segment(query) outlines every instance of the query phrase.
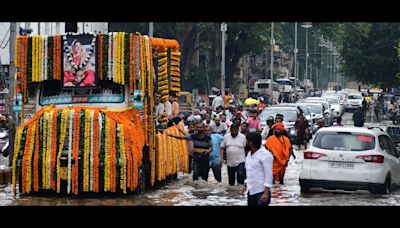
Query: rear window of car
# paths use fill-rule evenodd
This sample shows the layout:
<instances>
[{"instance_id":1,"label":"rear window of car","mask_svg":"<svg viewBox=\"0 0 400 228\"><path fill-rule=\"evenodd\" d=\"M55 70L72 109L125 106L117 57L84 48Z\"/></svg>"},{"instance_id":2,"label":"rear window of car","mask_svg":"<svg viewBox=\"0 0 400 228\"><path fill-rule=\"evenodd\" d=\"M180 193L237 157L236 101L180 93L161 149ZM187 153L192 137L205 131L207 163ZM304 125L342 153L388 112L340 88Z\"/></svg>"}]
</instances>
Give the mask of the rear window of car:
<instances>
[{"instance_id":1,"label":"rear window of car","mask_svg":"<svg viewBox=\"0 0 400 228\"><path fill-rule=\"evenodd\" d=\"M367 134L358 133L344 132L321 132L317 134L312 146L322 149L332 150L355 151L360 151L371 150L375 148L375 137L371 135Z\"/></svg>"}]
</instances>

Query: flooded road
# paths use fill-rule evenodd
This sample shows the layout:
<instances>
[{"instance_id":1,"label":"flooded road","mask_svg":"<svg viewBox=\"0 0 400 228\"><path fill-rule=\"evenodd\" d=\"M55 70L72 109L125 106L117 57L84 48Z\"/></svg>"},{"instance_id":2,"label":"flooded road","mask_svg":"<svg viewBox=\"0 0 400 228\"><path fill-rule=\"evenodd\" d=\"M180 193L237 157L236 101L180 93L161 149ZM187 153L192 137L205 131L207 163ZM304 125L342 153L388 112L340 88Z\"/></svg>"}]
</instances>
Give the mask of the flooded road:
<instances>
[{"instance_id":1,"label":"flooded road","mask_svg":"<svg viewBox=\"0 0 400 228\"><path fill-rule=\"evenodd\" d=\"M208 183L202 180L193 182L190 174L178 174L178 180L171 182L156 190L149 191L142 195L132 195L113 197L92 197L58 196L22 196L18 195L14 198L11 185L0 186L0 206L20 205L27 206L39 205L46 206L126 206L237 206L243 206L247 205L247 197L239 193L241 186L229 186L227 172L225 165L222 170L222 183L218 183L214 178L211 171ZM286 172L284 185L274 185L272 191L272 199L271 206L277 206L328 205L400 205L400 188L394 189L390 195L373 195L366 191L351 192L339 191L328 191L316 189L309 193L305 194L300 194L300 187L298 182L303 156L303 151L295 151L296 157L296 161L291 158ZM343 124L351 125L352 113L346 113L343 117ZM390 124L389 120L379 123L380 127ZM367 123L366 126L377 125L377 123Z\"/></svg>"}]
</instances>

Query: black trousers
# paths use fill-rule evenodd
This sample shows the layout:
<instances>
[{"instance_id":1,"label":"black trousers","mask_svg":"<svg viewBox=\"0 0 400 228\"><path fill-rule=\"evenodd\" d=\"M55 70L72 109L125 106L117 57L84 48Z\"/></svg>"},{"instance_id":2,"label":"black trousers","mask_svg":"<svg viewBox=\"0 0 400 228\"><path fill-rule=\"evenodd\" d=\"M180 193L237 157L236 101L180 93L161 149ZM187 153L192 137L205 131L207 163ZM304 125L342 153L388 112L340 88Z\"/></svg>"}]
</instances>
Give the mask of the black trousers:
<instances>
[{"instance_id":1,"label":"black trousers","mask_svg":"<svg viewBox=\"0 0 400 228\"><path fill-rule=\"evenodd\" d=\"M222 180L221 169L221 165L215 165L217 166L212 166L211 168L215 178L218 182L221 182Z\"/></svg>"},{"instance_id":2,"label":"black trousers","mask_svg":"<svg viewBox=\"0 0 400 228\"><path fill-rule=\"evenodd\" d=\"M189 154L189 173L191 173L193 169L193 156Z\"/></svg>"},{"instance_id":3,"label":"black trousers","mask_svg":"<svg viewBox=\"0 0 400 228\"><path fill-rule=\"evenodd\" d=\"M235 186L235 178L239 184L244 184L244 181L246 177L245 168L245 162L241 163L237 166L233 167L229 167L228 165L228 173L229 185L233 186L234 184Z\"/></svg>"},{"instance_id":4,"label":"black trousers","mask_svg":"<svg viewBox=\"0 0 400 228\"><path fill-rule=\"evenodd\" d=\"M257 193L253 195L249 195L249 192L248 195L248 206L268 206L270 204L271 200L271 190L269 193L269 197L266 204L264 205L260 205L260 200L262 196L265 193L263 192Z\"/></svg>"},{"instance_id":5,"label":"black trousers","mask_svg":"<svg viewBox=\"0 0 400 228\"><path fill-rule=\"evenodd\" d=\"M193 160L193 181L198 180L198 177L201 176L203 180L207 181L208 179L208 175L210 167L209 166L209 159L208 155L206 156L198 155L194 155Z\"/></svg>"}]
</instances>

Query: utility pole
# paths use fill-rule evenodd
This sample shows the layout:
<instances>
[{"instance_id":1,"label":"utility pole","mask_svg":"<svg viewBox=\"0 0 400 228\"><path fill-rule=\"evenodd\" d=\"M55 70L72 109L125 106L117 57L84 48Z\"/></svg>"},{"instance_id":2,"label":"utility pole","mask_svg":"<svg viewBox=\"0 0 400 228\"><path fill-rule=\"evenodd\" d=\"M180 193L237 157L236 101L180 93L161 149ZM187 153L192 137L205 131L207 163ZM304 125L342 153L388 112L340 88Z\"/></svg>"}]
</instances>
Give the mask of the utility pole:
<instances>
[{"instance_id":1,"label":"utility pole","mask_svg":"<svg viewBox=\"0 0 400 228\"><path fill-rule=\"evenodd\" d=\"M311 28L312 27L311 23L308 22L302 25L302 27L306 29L306 56L305 77L305 87L307 88L305 88L307 91L308 81L308 59L309 55L308 50L308 28Z\"/></svg>"},{"instance_id":2,"label":"utility pole","mask_svg":"<svg viewBox=\"0 0 400 228\"><path fill-rule=\"evenodd\" d=\"M336 50L334 47L333 58L333 73L336 83L340 82L338 80L338 78L336 72Z\"/></svg>"},{"instance_id":3,"label":"utility pole","mask_svg":"<svg viewBox=\"0 0 400 228\"><path fill-rule=\"evenodd\" d=\"M17 71L15 63L15 48L16 44L17 28L19 28L19 23L14 22L10 22L10 41L9 45L10 56L9 79L9 99L13 97L13 102L12 102L8 101L9 109L9 116L11 116L14 120L15 118L13 108L13 103L14 103L16 98L14 96L14 78Z\"/></svg>"},{"instance_id":4,"label":"utility pole","mask_svg":"<svg viewBox=\"0 0 400 228\"><path fill-rule=\"evenodd\" d=\"M314 53L313 55L314 63L313 65L315 69L315 72L314 77L312 76L313 74L311 73L311 78L313 79L312 82L314 83L317 79L317 71L316 56L317 40L315 36L314 37ZM316 84L317 83L315 83L314 87L314 91L316 87Z\"/></svg>"},{"instance_id":5,"label":"utility pole","mask_svg":"<svg viewBox=\"0 0 400 228\"><path fill-rule=\"evenodd\" d=\"M149 22L149 37L152 38L153 36L154 28L153 25L154 27L153 23L154 22Z\"/></svg>"},{"instance_id":6,"label":"utility pole","mask_svg":"<svg viewBox=\"0 0 400 228\"><path fill-rule=\"evenodd\" d=\"M273 53L275 44L274 37L274 24L272 21L271 26L271 55L270 72L270 82L269 87L270 95L269 99L271 102L272 104L273 94L273 84L274 76L273 78L274 62L274 58Z\"/></svg>"},{"instance_id":7,"label":"utility pole","mask_svg":"<svg viewBox=\"0 0 400 228\"><path fill-rule=\"evenodd\" d=\"M222 45L221 50L222 48L221 68L221 93L223 97L225 94L225 37L227 29L227 24L225 23L221 23L222 41Z\"/></svg>"},{"instance_id":8,"label":"utility pole","mask_svg":"<svg viewBox=\"0 0 400 228\"><path fill-rule=\"evenodd\" d=\"M295 89L296 89L298 77L297 72L297 55L298 51L297 46L297 22L295 22L295 40L294 57L294 74L295 80L294 85Z\"/></svg>"}]
</instances>

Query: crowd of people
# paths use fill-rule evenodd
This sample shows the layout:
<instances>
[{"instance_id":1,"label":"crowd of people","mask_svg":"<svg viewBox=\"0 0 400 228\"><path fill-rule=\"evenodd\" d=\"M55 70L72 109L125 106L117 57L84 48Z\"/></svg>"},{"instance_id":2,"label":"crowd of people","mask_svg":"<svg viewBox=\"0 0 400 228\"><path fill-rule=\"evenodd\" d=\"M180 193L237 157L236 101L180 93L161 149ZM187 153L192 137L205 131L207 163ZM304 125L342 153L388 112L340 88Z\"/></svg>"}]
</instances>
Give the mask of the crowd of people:
<instances>
[{"instance_id":1,"label":"crowd of people","mask_svg":"<svg viewBox=\"0 0 400 228\"><path fill-rule=\"evenodd\" d=\"M185 127L185 136L181 136L170 134L168 136L177 138L183 140L187 140L189 152L190 168L193 181L200 179L208 181L208 175L211 170L216 181L222 182L222 170L226 165L228 176L228 182L230 186L239 185L243 186L243 192L247 192L249 205L269 205L271 198L271 194L270 190L273 184L284 184L283 180L285 172L290 156L294 156L292 147L283 123L284 116L278 114L275 118L271 116L267 120L267 126L262 130L261 121L258 116L261 111L256 107L253 109L245 109L239 105L233 109L226 105L227 100L222 99L222 96L218 96L213 101L212 105L198 109L194 109L192 114L187 117L179 117L178 121L172 121L172 125L177 124L183 124ZM263 139L267 141L262 145ZM172 117L170 121L176 118Z\"/></svg>"}]
</instances>

